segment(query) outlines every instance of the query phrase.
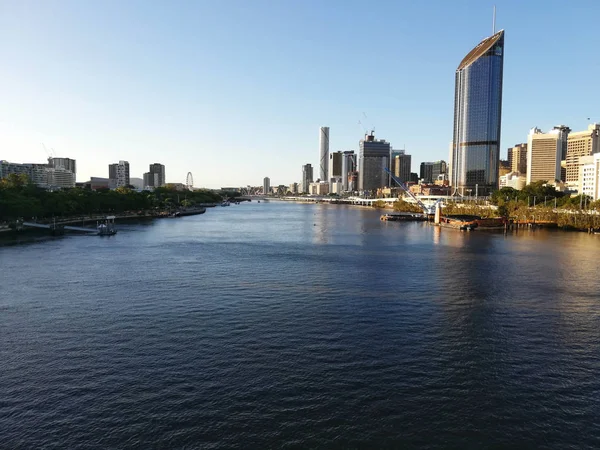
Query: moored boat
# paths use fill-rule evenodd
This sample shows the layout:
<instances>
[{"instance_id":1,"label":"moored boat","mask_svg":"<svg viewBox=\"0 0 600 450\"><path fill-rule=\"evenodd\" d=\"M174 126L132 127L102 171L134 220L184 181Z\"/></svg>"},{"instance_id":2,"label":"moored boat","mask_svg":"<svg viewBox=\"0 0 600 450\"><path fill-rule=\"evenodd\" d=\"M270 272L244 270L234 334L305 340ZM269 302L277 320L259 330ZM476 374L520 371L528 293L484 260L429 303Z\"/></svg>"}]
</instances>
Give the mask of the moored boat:
<instances>
[{"instance_id":1,"label":"moored boat","mask_svg":"<svg viewBox=\"0 0 600 450\"><path fill-rule=\"evenodd\" d=\"M506 228L507 219L500 217L495 217L493 218L482 218L476 219L477 225L477 230L502 230Z\"/></svg>"},{"instance_id":2,"label":"moored boat","mask_svg":"<svg viewBox=\"0 0 600 450\"><path fill-rule=\"evenodd\" d=\"M381 215L380 220L385 221L423 221L427 219L423 214L415 213L388 213Z\"/></svg>"},{"instance_id":3,"label":"moored boat","mask_svg":"<svg viewBox=\"0 0 600 450\"><path fill-rule=\"evenodd\" d=\"M463 215L452 215L450 216L444 216L440 217L440 221L439 225L443 227L457 229L465 231L470 231L475 230L478 226L477 219L481 218L477 216Z\"/></svg>"}]
</instances>

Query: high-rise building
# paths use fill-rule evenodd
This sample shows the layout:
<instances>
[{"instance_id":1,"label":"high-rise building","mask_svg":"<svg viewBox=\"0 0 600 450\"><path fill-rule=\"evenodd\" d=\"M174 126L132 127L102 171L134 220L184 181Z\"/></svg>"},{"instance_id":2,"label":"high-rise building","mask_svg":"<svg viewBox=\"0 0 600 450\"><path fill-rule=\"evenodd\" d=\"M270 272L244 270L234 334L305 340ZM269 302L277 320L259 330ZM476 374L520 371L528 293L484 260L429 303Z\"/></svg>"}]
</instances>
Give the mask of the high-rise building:
<instances>
[{"instance_id":1,"label":"high-rise building","mask_svg":"<svg viewBox=\"0 0 600 450\"><path fill-rule=\"evenodd\" d=\"M149 165L149 172L154 174L158 174L158 185L154 185L156 187L164 186L166 183L165 166L162 164L158 163L154 163Z\"/></svg>"},{"instance_id":2,"label":"high-rise building","mask_svg":"<svg viewBox=\"0 0 600 450\"><path fill-rule=\"evenodd\" d=\"M328 168L329 162L329 127L320 127L320 156L319 163L320 177L321 181L327 181L329 178Z\"/></svg>"},{"instance_id":3,"label":"high-rise building","mask_svg":"<svg viewBox=\"0 0 600 450\"><path fill-rule=\"evenodd\" d=\"M144 189L149 188L151 189L155 187L160 187L159 178L159 174L157 173L152 173L148 172L143 174L143 181Z\"/></svg>"},{"instance_id":4,"label":"high-rise building","mask_svg":"<svg viewBox=\"0 0 600 450\"><path fill-rule=\"evenodd\" d=\"M432 183L439 179L439 175L447 173L447 163L442 160L431 162L422 162L420 166L420 179L425 183Z\"/></svg>"},{"instance_id":5,"label":"high-rise building","mask_svg":"<svg viewBox=\"0 0 600 450\"><path fill-rule=\"evenodd\" d=\"M342 151L338 151L329 154L329 167L328 171L329 175L330 190L333 194L333 184L338 183L342 183L343 156L344 156Z\"/></svg>"},{"instance_id":6,"label":"high-rise building","mask_svg":"<svg viewBox=\"0 0 600 450\"><path fill-rule=\"evenodd\" d=\"M289 184L289 192L293 195L299 194L298 193L298 183L294 182Z\"/></svg>"},{"instance_id":7,"label":"high-rise building","mask_svg":"<svg viewBox=\"0 0 600 450\"><path fill-rule=\"evenodd\" d=\"M512 172L518 172L524 176L527 172L527 143L516 144L514 147L508 149L508 162L510 166Z\"/></svg>"},{"instance_id":8,"label":"high-rise building","mask_svg":"<svg viewBox=\"0 0 600 450\"><path fill-rule=\"evenodd\" d=\"M48 167L56 169L60 169L72 172L76 178L76 160L68 158L64 158L50 157L48 160Z\"/></svg>"},{"instance_id":9,"label":"high-rise building","mask_svg":"<svg viewBox=\"0 0 600 450\"><path fill-rule=\"evenodd\" d=\"M497 33L483 40L465 56L457 68L455 78L454 129L451 165L452 177L450 181L454 192L460 195L467 195L472 192L486 195L497 188L501 125L504 41L504 30Z\"/></svg>"},{"instance_id":10,"label":"high-rise building","mask_svg":"<svg viewBox=\"0 0 600 450\"><path fill-rule=\"evenodd\" d=\"M391 166L390 170L394 176L400 180L401 182L405 183L410 180L411 166L411 155L406 154L405 150L391 150L391 160L390 162ZM394 183L390 176L389 185L394 187L396 183Z\"/></svg>"},{"instance_id":11,"label":"high-rise building","mask_svg":"<svg viewBox=\"0 0 600 450\"><path fill-rule=\"evenodd\" d=\"M559 125L554 127L553 128L553 129L562 131L565 135L568 135L572 130L567 126L563 125ZM567 141L563 141L563 143L561 155L561 160L566 160L567 150ZM561 180L564 181L564 178Z\"/></svg>"},{"instance_id":12,"label":"high-rise building","mask_svg":"<svg viewBox=\"0 0 600 450\"><path fill-rule=\"evenodd\" d=\"M126 187L130 185L130 173L129 162L121 160L119 163L109 164L109 185L111 189L119 187Z\"/></svg>"},{"instance_id":13,"label":"high-rise building","mask_svg":"<svg viewBox=\"0 0 600 450\"><path fill-rule=\"evenodd\" d=\"M270 182L270 178L269 177L265 177L263 180L263 195L269 195L271 192Z\"/></svg>"},{"instance_id":14,"label":"high-rise building","mask_svg":"<svg viewBox=\"0 0 600 450\"><path fill-rule=\"evenodd\" d=\"M589 156L600 152L600 124L591 124L586 131L576 132L569 133L567 140L566 163L566 183L570 185L579 185L580 166L579 159L585 156Z\"/></svg>"},{"instance_id":15,"label":"high-rise building","mask_svg":"<svg viewBox=\"0 0 600 450\"><path fill-rule=\"evenodd\" d=\"M311 165L312 164L306 164L302 166L302 192L305 193L309 193L309 189L310 183L314 182L313 181L313 169Z\"/></svg>"},{"instance_id":16,"label":"high-rise building","mask_svg":"<svg viewBox=\"0 0 600 450\"><path fill-rule=\"evenodd\" d=\"M352 151L343 151L342 170L342 190L347 192L352 191L356 189L356 185L352 185L352 180L355 173L357 169L356 154Z\"/></svg>"},{"instance_id":17,"label":"high-rise building","mask_svg":"<svg viewBox=\"0 0 600 450\"><path fill-rule=\"evenodd\" d=\"M166 184L165 171L165 166L159 163L154 163L149 165L149 172L143 174L143 180L144 188L152 188L161 187Z\"/></svg>"},{"instance_id":18,"label":"high-rise building","mask_svg":"<svg viewBox=\"0 0 600 450\"><path fill-rule=\"evenodd\" d=\"M343 155L343 151L338 151L330 154L329 171L329 178L337 177L342 177Z\"/></svg>"},{"instance_id":19,"label":"high-rise building","mask_svg":"<svg viewBox=\"0 0 600 450\"><path fill-rule=\"evenodd\" d=\"M388 175L384 170L389 167L389 162L391 146L390 143L383 140L376 140L373 131L371 134L365 135L365 138L359 142L359 165L358 190L363 192L366 191L376 191L377 189L385 187L388 183Z\"/></svg>"},{"instance_id":20,"label":"high-rise building","mask_svg":"<svg viewBox=\"0 0 600 450\"><path fill-rule=\"evenodd\" d=\"M562 149L567 137L566 132L556 128L547 133L543 133L539 128L532 128L528 136L527 167L527 184L541 180L552 182L556 180L560 180L561 172L561 165Z\"/></svg>"}]
</instances>

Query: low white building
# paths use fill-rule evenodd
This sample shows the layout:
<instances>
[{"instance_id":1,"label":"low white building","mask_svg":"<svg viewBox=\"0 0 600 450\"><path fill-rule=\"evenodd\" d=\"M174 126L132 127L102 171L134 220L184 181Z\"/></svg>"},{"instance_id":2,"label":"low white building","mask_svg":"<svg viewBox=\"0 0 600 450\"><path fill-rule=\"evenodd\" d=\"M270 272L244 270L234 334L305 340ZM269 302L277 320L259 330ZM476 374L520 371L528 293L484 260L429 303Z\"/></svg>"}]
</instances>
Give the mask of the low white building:
<instances>
[{"instance_id":1,"label":"low white building","mask_svg":"<svg viewBox=\"0 0 600 450\"><path fill-rule=\"evenodd\" d=\"M579 183L579 193L591 197L594 201L600 199L600 153L597 153L590 156L584 156L579 158L579 175L578 179Z\"/></svg>"},{"instance_id":2,"label":"low white building","mask_svg":"<svg viewBox=\"0 0 600 450\"><path fill-rule=\"evenodd\" d=\"M517 190L520 190L524 188L526 184L526 177L522 175L518 172L510 172L510 173L500 176L499 180L500 188L506 187L510 187Z\"/></svg>"}]
</instances>

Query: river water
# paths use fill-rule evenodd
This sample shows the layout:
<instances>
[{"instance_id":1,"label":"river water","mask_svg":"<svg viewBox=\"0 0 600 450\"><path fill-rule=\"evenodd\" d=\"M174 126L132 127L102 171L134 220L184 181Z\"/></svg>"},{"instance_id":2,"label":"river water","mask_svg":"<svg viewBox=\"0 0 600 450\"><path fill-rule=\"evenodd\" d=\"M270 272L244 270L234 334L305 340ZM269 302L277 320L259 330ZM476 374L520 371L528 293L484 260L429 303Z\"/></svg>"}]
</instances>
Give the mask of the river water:
<instances>
[{"instance_id":1,"label":"river water","mask_svg":"<svg viewBox=\"0 0 600 450\"><path fill-rule=\"evenodd\" d=\"M376 210L336 205L257 202L209 209L205 215L119 226L116 237L69 236L0 247L0 448L51 448L486 448L491 447L600 448L600 377L600 236L548 231L521 231L516 235L458 232L421 223L381 222Z\"/></svg>"}]
</instances>

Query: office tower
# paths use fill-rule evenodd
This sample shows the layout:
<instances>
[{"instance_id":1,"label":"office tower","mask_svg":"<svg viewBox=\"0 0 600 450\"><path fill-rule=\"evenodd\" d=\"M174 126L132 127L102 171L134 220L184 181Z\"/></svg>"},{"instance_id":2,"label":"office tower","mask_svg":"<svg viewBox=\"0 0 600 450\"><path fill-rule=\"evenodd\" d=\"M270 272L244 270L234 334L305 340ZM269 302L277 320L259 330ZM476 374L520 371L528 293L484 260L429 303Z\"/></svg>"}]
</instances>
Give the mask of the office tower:
<instances>
[{"instance_id":1,"label":"office tower","mask_svg":"<svg viewBox=\"0 0 600 450\"><path fill-rule=\"evenodd\" d=\"M365 138L359 142L359 164L358 191L373 191L386 186L388 183L388 175L384 170L389 167L389 162L391 146L390 143L383 140L376 140L373 131L370 135L365 135Z\"/></svg>"},{"instance_id":2,"label":"office tower","mask_svg":"<svg viewBox=\"0 0 600 450\"><path fill-rule=\"evenodd\" d=\"M336 152L330 153L329 160L329 167L328 172L329 174L330 192L334 194L333 184L342 183L342 174L343 158L343 154L340 150ZM341 190L341 188L338 189ZM340 192L335 192L336 193Z\"/></svg>"},{"instance_id":3,"label":"office tower","mask_svg":"<svg viewBox=\"0 0 600 450\"><path fill-rule=\"evenodd\" d=\"M579 158L592 155L600 152L600 140L599 136L600 130L600 124L591 124L586 131L576 132L570 132L567 139L566 164L566 184L573 185L579 184L580 167Z\"/></svg>"},{"instance_id":4,"label":"office tower","mask_svg":"<svg viewBox=\"0 0 600 450\"><path fill-rule=\"evenodd\" d=\"M313 181L313 169L311 165L312 164L306 164L302 166L302 192L305 193L309 193L309 189L310 183L314 182Z\"/></svg>"},{"instance_id":5,"label":"office tower","mask_svg":"<svg viewBox=\"0 0 600 450\"><path fill-rule=\"evenodd\" d=\"M117 187L126 187L130 185L130 174L129 163L126 161L119 161L119 163L111 164L109 166L109 186L113 189Z\"/></svg>"},{"instance_id":6,"label":"office tower","mask_svg":"<svg viewBox=\"0 0 600 450\"><path fill-rule=\"evenodd\" d=\"M422 162L420 166L420 179L425 183L432 183L439 179L439 175L447 173L447 163L442 160L431 162Z\"/></svg>"},{"instance_id":7,"label":"office tower","mask_svg":"<svg viewBox=\"0 0 600 450\"><path fill-rule=\"evenodd\" d=\"M497 188L500 141L503 73L504 32L503 30L482 41L466 55L457 68L455 76L455 95L453 149L451 163L453 193L460 195L468 195L472 193L486 195Z\"/></svg>"},{"instance_id":8,"label":"office tower","mask_svg":"<svg viewBox=\"0 0 600 450\"><path fill-rule=\"evenodd\" d=\"M390 170L394 176L400 180L401 182L405 183L410 180L411 166L411 155L405 153L405 150L392 150L391 153ZM391 186L395 186L396 184L390 177L389 184Z\"/></svg>"},{"instance_id":9,"label":"office tower","mask_svg":"<svg viewBox=\"0 0 600 450\"><path fill-rule=\"evenodd\" d=\"M338 178L342 176L343 156L343 151L338 151L330 154L329 171L329 178L337 177Z\"/></svg>"},{"instance_id":10,"label":"office tower","mask_svg":"<svg viewBox=\"0 0 600 450\"><path fill-rule=\"evenodd\" d=\"M298 193L298 183L294 182L289 184L289 192L293 195L299 194Z\"/></svg>"},{"instance_id":11,"label":"office tower","mask_svg":"<svg viewBox=\"0 0 600 450\"><path fill-rule=\"evenodd\" d=\"M426 162L422 162L420 165L419 177L422 183L432 183L433 181L433 163Z\"/></svg>"},{"instance_id":12,"label":"office tower","mask_svg":"<svg viewBox=\"0 0 600 450\"><path fill-rule=\"evenodd\" d=\"M562 130L558 129L554 129L547 133L543 133L537 128L532 128L528 136L527 165L527 184L541 180L552 182L556 180L560 180L562 149L568 135Z\"/></svg>"},{"instance_id":13,"label":"office tower","mask_svg":"<svg viewBox=\"0 0 600 450\"><path fill-rule=\"evenodd\" d=\"M270 179L269 177L265 177L263 180L263 195L269 195L271 191L270 183Z\"/></svg>"},{"instance_id":14,"label":"office tower","mask_svg":"<svg viewBox=\"0 0 600 450\"><path fill-rule=\"evenodd\" d=\"M518 172L524 176L527 172L527 143L516 144L514 147L508 149L508 162L510 166L512 172Z\"/></svg>"},{"instance_id":15,"label":"office tower","mask_svg":"<svg viewBox=\"0 0 600 450\"><path fill-rule=\"evenodd\" d=\"M342 170L342 187L343 191L351 191L356 189L356 185L352 186L352 182L353 176L357 169L356 154L352 151L343 151Z\"/></svg>"},{"instance_id":16,"label":"office tower","mask_svg":"<svg viewBox=\"0 0 600 450\"><path fill-rule=\"evenodd\" d=\"M320 156L319 163L320 177L321 181L327 181L329 178L328 168L329 160L329 127L320 127Z\"/></svg>"},{"instance_id":17,"label":"office tower","mask_svg":"<svg viewBox=\"0 0 600 450\"><path fill-rule=\"evenodd\" d=\"M568 135L572 130L567 126L563 125L559 125L552 128L564 132L565 135ZM561 155L561 160L566 160L568 145L567 146L567 141L563 141L563 145Z\"/></svg>"}]
</instances>

